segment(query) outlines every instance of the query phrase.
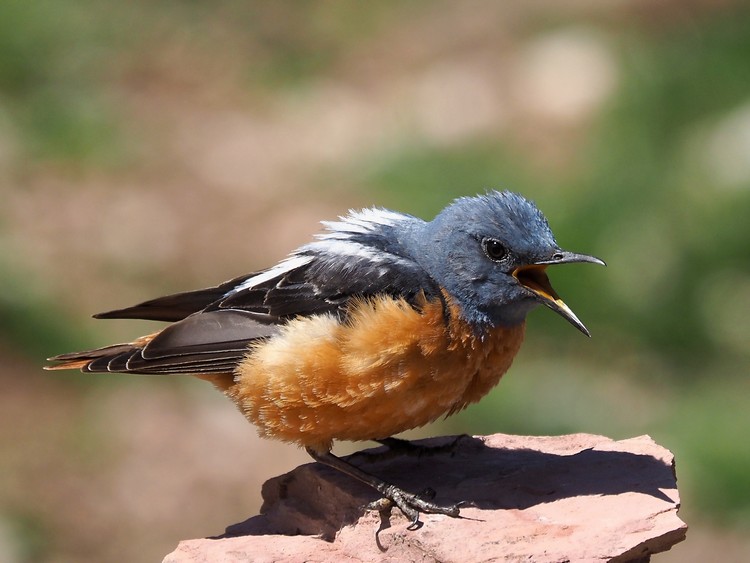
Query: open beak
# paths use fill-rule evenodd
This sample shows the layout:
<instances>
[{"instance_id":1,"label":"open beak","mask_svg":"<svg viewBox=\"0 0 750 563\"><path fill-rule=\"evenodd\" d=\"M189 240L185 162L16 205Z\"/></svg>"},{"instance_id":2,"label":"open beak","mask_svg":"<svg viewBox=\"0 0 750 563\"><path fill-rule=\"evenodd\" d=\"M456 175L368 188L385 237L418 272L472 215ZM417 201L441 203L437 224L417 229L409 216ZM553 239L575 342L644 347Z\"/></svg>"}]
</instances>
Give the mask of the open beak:
<instances>
[{"instance_id":1,"label":"open beak","mask_svg":"<svg viewBox=\"0 0 750 563\"><path fill-rule=\"evenodd\" d=\"M573 263L592 263L602 265L606 265L603 261L593 256L562 251L558 251L548 260L540 261L533 264L519 267L512 272L513 277L525 288L535 295L541 302L562 316L585 335L590 336L590 332L558 295L552 287L545 270L550 265Z\"/></svg>"}]
</instances>

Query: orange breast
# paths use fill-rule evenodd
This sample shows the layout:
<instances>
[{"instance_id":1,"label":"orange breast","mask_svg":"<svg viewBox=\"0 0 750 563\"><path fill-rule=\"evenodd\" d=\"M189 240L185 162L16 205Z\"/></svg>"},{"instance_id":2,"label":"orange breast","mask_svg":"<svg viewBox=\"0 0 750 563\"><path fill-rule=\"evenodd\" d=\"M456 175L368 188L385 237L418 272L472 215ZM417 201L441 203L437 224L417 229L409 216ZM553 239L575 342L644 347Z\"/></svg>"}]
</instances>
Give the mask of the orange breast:
<instances>
[{"instance_id":1,"label":"orange breast","mask_svg":"<svg viewBox=\"0 0 750 563\"><path fill-rule=\"evenodd\" d=\"M297 443L323 451L330 449L333 439L360 440L383 438L426 424L445 414L451 414L478 400L494 387L510 366L523 340L524 326L495 329L480 339L459 316L457 307L449 305L450 319L445 318L443 304L438 300L426 303L419 312L401 299L382 297L355 302L345 325L328 316L294 319L277 336L253 347L236 371L235 385L226 391L262 435Z\"/></svg>"}]
</instances>

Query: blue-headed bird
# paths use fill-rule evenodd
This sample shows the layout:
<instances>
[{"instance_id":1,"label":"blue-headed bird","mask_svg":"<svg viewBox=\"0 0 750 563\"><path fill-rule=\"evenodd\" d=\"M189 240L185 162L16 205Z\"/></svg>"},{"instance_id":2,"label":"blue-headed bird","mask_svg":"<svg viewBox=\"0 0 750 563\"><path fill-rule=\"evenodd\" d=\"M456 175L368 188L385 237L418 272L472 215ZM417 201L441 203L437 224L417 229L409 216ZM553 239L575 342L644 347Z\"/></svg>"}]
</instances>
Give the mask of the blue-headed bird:
<instances>
[{"instance_id":1,"label":"blue-headed bird","mask_svg":"<svg viewBox=\"0 0 750 563\"><path fill-rule=\"evenodd\" d=\"M378 490L388 504L398 506L417 526L420 512L459 516L460 505L444 506L383 481L331 453L333 440L394 442L392 436L462 410L488 393L508 370L523 340L527 313L542 303L556 312L588 336L588 330L551 287L546 271L549 266L577 262L604 263L593 256L561 250L544 216L534 204L516 193L492 191L480 196L458 198L430 221L376 207L352 212L336 221L324 222L325 231L273 267L233 279L218 286L161 297L134 306L99 314L97 318L132 318L172 322L166 328L128 343L55 356L49 369L79 369L84 372L110 372L156 375L188 374L211 382L232 400L261 435L302 445L315 460L336 468Z\"/></svg>"}]
</instances>

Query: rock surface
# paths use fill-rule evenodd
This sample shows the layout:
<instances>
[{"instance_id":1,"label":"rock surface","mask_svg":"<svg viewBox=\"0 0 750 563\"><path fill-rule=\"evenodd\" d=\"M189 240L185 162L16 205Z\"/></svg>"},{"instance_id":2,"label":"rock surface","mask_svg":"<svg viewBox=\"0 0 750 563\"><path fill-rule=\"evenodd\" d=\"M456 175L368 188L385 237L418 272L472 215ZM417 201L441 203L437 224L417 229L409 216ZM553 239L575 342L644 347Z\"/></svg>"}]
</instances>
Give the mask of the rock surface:
<instances>
[{"instance_id":1,"label":"rock surface","mask_svg":"<svg viewBox=\"0 0 750 563\"><path fill-rule=\"evenodd\" d=\"M484 437L438 438L417 442L434 446L456 443L451 450L421 455L394 454L385 448L370 450L384 455L355 454L347 459L365 470L414 492L430 487L438 492L434 501L444 505L466 500L459 519L438 515L422 515L423 527L409 532L407 519L396 508L389 516L361 508L378 496L373 490L332 469L312 463L265 482L261 514L229 527L221 537L183 541L163 562L306 561L387 561L454 562L507 560L545 562L580 561L648 561L650 555L664 551L685 538L687 527L678 517L679 500L672 454L647 436L617 441L600 436L580 434L554 437L525 437L498 434Z\"/></svg>"}]
</instances>

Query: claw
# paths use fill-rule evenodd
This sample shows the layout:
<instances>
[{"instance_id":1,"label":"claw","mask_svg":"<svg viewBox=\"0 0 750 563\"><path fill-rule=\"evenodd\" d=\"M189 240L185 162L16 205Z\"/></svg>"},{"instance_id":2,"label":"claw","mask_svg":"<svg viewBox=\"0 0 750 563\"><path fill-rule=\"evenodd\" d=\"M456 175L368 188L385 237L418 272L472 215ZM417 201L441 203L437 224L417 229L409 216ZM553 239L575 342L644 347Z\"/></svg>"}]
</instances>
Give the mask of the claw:
<instances>
[{"instance_id":1,"label":"claw","mask_svg":"<svg viewBox=\"0 0 750 563\"><path fill-rule=\"evenodd\" d=\"M419 515L416 511L413 519L410 524L406 529L409 531L415 531L419 529L423 526L423 524L419 519Z\"/></svg>"},{"instance_id":2,"label":"claw","mask_svg":"<svg viewBox=\"0 0 750 563\"><path fill-rule=\"evenodd\" d=\"M443 514L454 518L460 516L460 503L448 506L442 506L431 502L437 493L432 489L427 487L419 496L408 492L393 485L389 485L382 491L384 495L383 500L387 500L391 506L395 505L412 521L408 529L414 530L421 526L419 519L419 513Z\"/></svg>"}]
</instances>

